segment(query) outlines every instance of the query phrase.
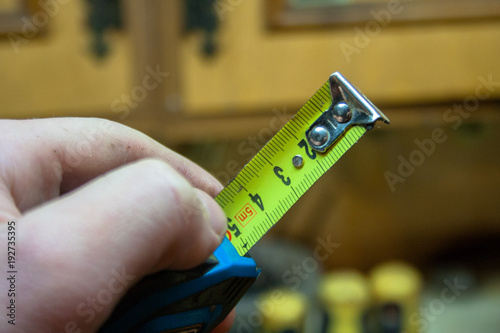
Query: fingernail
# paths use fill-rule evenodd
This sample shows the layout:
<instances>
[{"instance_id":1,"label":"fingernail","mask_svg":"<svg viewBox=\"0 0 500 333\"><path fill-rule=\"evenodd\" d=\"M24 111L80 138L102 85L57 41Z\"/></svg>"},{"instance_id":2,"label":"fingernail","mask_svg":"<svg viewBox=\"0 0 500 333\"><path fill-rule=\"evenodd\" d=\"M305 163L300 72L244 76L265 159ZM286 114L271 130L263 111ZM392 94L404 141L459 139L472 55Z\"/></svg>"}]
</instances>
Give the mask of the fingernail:
<instances>
[{"instance_id":1,"label":"fingernail","mask_svg":"<svg viewBox=\"0 0 500 333\"><path fill-rule=\"evenodd\" d=\"M206 212L208 213L208 219L214 232L222 238L225 235L227 227L226 217L222 209L215 201L215 200L206 193L196 188L197 195L204 207Z\"/></svg>"}]
</instances>

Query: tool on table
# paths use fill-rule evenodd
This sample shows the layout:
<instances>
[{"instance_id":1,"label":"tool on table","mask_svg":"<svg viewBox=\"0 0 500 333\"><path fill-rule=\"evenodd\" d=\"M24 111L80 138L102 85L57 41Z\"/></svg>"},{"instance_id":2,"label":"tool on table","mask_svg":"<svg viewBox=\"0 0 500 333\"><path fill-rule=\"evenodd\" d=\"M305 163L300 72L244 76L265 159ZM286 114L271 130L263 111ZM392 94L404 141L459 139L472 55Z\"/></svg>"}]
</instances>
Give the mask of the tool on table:
<instances>
[{"instance_id":1,"label":"tool on table","mask_svg":"<svg viewBox=\"0 0 500 333\"><path fill-rule=\"evenodd\" d=\"M305 325L308 308L308 301L306 295L298 291L275 288L268 291L260 295L258 301L258 307L261 309L263 318L261 327L257 331L260 333L299 333L304 332Z\"/></svg>"},{"instance_id":2,"label":"tool on table","mask_svg":"<svg viewBox=\"0 0 500 333\"><path fill-rule=\"evenodd\" d=\"M379 120L389 123L388 118L346 80L343 76L336 72L329 79L298 112L252 159L215 199L225 211L228 222L227 236L211 257L203 264L191 270L179 272L163 271L147 277L134 286L118 305L110 318L101 328L100 333L134 332L179 333L194 333L209 332L224 319L256 279L260 271L254 260L245 254L289 209L357 140Z\"/></svg>"},{"instance_id":3,"label":"tool on table","mask_svg":"<svg viewBox=\"0 0 500 333\"><path fill-rule=\"evenodd\" d=\"M419 298L422 286L422 278L418 270L409 264L401 261L385 262L378 266L371 272L370 277L371 287L374 306L371 320L372 327L379 333L416 333L420 332L419 322L421 321L419 309Z\"/></svg>"},{"instance_id":4,"label":"tool on table","mask_svg":"<svg viewBox=\"0 0 500 333\"><path fill-rule=\"evenodd\" d=\"M324 274L318 288L318 295L324 311L323 333L359 333L366 332L366 317L370 301L370 296L369 285L367 279L362 273L355 270L339 270Z\"/></svg>"}]
</instances>

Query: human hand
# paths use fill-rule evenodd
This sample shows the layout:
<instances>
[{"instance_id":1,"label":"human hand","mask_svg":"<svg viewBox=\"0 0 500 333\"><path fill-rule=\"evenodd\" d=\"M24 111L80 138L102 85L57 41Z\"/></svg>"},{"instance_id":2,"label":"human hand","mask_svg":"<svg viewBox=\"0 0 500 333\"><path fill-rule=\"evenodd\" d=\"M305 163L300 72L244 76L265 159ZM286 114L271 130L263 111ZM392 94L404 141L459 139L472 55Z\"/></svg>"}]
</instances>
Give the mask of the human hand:
<instances>
[{"instance_id":1,"label":"human hand","mask_svg":"<svg viewBox=\"0 0 500 333\"><path fill-rule=\"evenodd\" d=\"M55 118L31 120L0 120L0 247L6 251L9 234L8 223L13 221L15 242L14 285L15 298L8 296L7 290L12 287L7 275L8 265L6 253L1 256L4 277L0 278L1 304L6 307L15 300L15 326L8 322L11 318L4 315L0 322L0 332L57 333L96 332L128 289L145 276L166 269L176 270L189 269L203 262L221 242L226 230L226 219L222 210L212 198L222 189L221 185L203 169L144 135L125 126L102 119L80 118ZM214 332L228 331L234 317L233 312Z\"/></svg>"}]
</instances>

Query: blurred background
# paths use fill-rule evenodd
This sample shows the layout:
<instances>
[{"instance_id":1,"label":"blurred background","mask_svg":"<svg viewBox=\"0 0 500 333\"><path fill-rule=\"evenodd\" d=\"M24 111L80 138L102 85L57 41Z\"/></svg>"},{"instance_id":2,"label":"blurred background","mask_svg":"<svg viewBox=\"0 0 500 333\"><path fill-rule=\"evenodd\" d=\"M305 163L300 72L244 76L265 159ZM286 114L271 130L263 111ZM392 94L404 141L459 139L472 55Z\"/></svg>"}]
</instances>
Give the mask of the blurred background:
<instances>
[{"instance_id":1,"label":"blurred background","mask_svg":"<svg viewBox=\"0 0 500 333\"><path fill-rule=\"evenodd\" d=\"M17 119L68 116L107 118L138 129L203 166L226 184L258 148L312 96L334 70L340 72L388 116L392 124L372 130L336 164L256 247L254 256L266 275L243 303L233 332L259 332L267 325L270 307L258 307L263 294L274 288L299 295L295 319L305 331L320 332L316 325L326 325L331 332L500 332L500 0L208 0L202 1L120 0L0 0L0 117ZM348 290L341 300L316 296L330 294L325 290ZM318 247L326 257L315 257Z\"/></svg>"}]
</instances>

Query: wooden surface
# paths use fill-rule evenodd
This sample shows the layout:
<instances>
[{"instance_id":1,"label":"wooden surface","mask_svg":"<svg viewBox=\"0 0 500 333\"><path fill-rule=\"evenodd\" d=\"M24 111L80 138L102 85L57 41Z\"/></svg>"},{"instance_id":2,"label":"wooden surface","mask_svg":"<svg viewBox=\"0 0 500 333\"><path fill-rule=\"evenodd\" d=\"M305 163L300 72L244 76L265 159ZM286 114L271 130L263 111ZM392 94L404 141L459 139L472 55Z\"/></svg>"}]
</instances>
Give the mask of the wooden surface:
<instances>
[{"instance_id":1,"label":"wooden surface","mask_svg":"<svg viewBox=\"0 0 500 333\"><path fill-rule=\"evenodd\" d=\"M130 93L132 87L131 78L132 68L130 46L126 33L112 33L108 36L111 48L110 55L104 59L98 60L91 52L90 45L92 36L86 26L86 11L85 2L77 1L68 1L60 4L53 14L45 14L49 19L46 24L40 27L41 35L34 35L18 33L21 43L15 48L7 36L0 39L0 98L2 105L0 116L4 118L19 118L65 116L83 116L90 115L118 119L118 115L111 108L112 102L123 94Z\"/></svg>"},{"instance_id":2,"label":"wooden surface","mask_svg":"<svg viewBox=\"0 0 500 333\"><path fill-rule=\"evenodd\" d=\"M266 9L263 1L243 1L221 16L220 27L217 34L220 51L214 59L203 58L199 52L200 36L192 35L183 38L180 51L181 56L182 100L185 112L190 115L239 114L265 112L288 105L299 105L308 99L333 71L339 71L377 104L415 104L462 99L466 96L474 93L478 76L491 74L500 78L500 67L497 62L500 57L500 22L450 23L446 24L386 26L365 40L352 26L344 28L279 32L268 30L264 14ZM349 45L359 51L348 56L341 50L341 45ZM365 31L365 25L360 24L357 31ZM500 96L500 91L495 91L495 97Z\"/></svg>"},{"instance_id":3,"label":"wooden surface","mask_svg":"<svg viewBox=\"0 0 500 333\"><path fill-rule=\"evenodd\" d=\"M436 21L440 22L453 20L464 21L472 19L497 19L500 14L500 2L496 0L477 0L473 1L465 0L404 0L400 1L370 0L351 0L344 4L328 5L311 5L306 3L303 7L293 6L293 1L287 0L267 1L267 17L269 26L275 29L320 28L327 26L338 26L365 23L374 19L374 13L379 14L383 12L397 15L390 15L391 23L400 24L430 22Z\"/></svg>"}]
</instances>

